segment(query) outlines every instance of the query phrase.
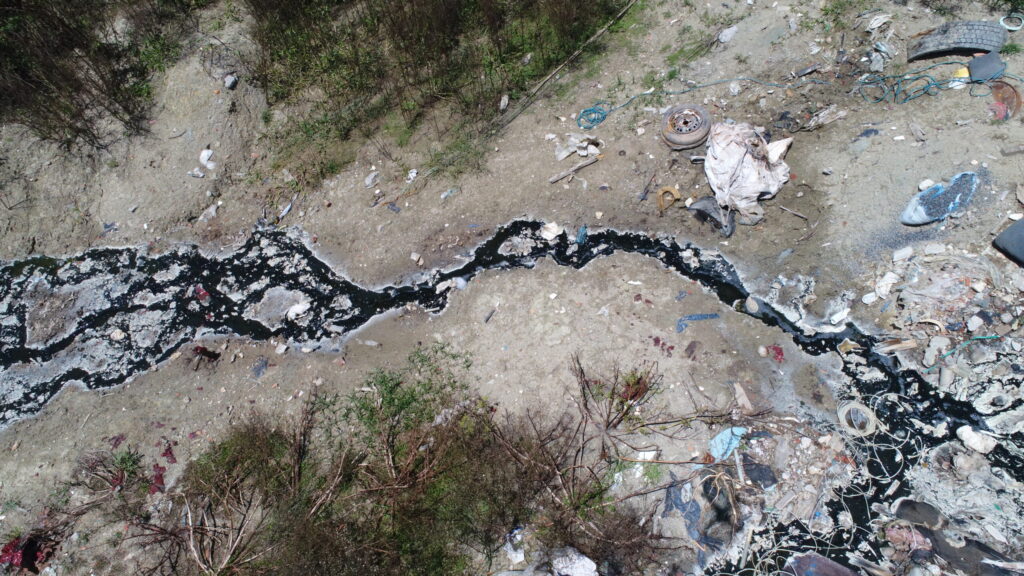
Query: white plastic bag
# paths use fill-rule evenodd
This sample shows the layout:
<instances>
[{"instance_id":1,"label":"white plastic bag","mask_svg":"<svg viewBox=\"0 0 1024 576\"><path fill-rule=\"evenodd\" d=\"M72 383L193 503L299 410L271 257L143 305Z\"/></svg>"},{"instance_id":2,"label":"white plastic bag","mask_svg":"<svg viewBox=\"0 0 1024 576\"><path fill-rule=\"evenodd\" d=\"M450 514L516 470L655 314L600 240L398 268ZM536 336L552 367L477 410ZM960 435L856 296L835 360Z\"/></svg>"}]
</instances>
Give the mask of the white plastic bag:
<instances>
[{"instance_id":1,"label":"white plastic bag","mask_svg":"<svg viewBox=\"0 0 1024 576\"><path fill-rule=\"evenodd\" d=\"M717 123L711 127L704 166L706 176L718 202L722 206L738 212L740 224L754 225L763 218L763 210L758 203L759 200L774 197L789 179L790 173L789 167L783 159L793 139L788 138L770 143L748 123L733 124Z\"/></svg>"}]
</instances>

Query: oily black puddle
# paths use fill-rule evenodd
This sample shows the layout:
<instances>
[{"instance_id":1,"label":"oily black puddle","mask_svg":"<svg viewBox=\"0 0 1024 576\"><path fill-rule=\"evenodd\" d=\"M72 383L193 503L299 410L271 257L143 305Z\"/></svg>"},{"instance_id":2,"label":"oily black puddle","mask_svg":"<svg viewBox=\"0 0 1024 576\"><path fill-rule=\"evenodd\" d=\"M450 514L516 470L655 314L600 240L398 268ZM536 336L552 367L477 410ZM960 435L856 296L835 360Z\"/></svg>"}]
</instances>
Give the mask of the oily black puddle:
<instances>
[{"instance_id":1,"label":"oily black puddle","mask_svg":"<svg viewBox=\"0 0 1024 576\"><path fill-rule=\"evenodd\" d=\"M221 258L206 257L195 247L185 247L154 257L136 248L96 249L66 259L35 258L5 265L0 271L0 426L35 413L63 387L73 383L94 389L115 386L165 360L182 346L210 334L234 335L261 341L276 336L304 346L337 346L346 335L382 313L412 304L437 312L447 305L447 292L436 288L446 282L469 281L484 270L530 267L541 257L578 270L596 258L619 252L645 254L687 278L699 282L726 305L785 332L805 352L814 356L832 352L846 339L860 346L857 363L844 358L843 369L861 396L880 399L871 406L896 439L860 452L867 474L829 507L833 517L846 510L857 526L868 526L871 505L910 494L902 473L922 449L940 444L938 439L919 433L913 419L934 425L945 420L953 431L964 423L985 429L984 419L968 403L937 395L916 373L900 370L894 358L872 352L876 341L851 325L840 332L807 334L780 311L763 302L752 315L741 306L749 295L734 266L717 254L704 254L696 246L634 233L605 230L572 238L564 234L551 243L540 238L540 222L516 221L500 229L474 251L470 260L455 269L433 272L425 281L370 290L339 276L296 235L276 230L258 230L238 251ZM989 462L1024 480L1024 460L1018 447L1023 445L1019 434L989 455ZM868 535L839 530L815 546L837 557L855 541L867 541ZM861 379L864 369L873 369L878 378Z\"/></svg>"}]
</instances>

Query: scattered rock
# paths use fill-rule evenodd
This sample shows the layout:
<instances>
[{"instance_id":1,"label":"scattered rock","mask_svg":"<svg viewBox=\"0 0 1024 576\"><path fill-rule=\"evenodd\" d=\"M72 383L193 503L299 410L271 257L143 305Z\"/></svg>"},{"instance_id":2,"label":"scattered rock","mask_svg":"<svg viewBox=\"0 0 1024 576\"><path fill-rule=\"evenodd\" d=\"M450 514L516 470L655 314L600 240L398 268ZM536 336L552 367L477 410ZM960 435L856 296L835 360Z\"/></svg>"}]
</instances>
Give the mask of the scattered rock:
<instances>
[{"instance_id":1,"label":"scattered rock","mask_svg":"<svg viewBox=\"0 0 1024 576\"><path fill-rule=\"evenodd\" d=\"M123 330L117 328L112 331L109 336L112 341L121 341L125 339L127 335Z\"/></svg>"},{"instance_id":2,"label":"scattered rock","mask_svg":"<svg viewBox=\"0 0 1024 576\"><path fill-rule=\"evenodd\" d=\"M909 259L914 253L913 247L908 246L894 251L892 258L893 262L898 262Z\"/></svg>"},{"instance_id":3,"label":"scattered rock","mask_svg":"<svg viewBox=\"0 0 1024 576\"><path fill-rule=\"evenodd\" d=\"M289 348L287 344L282 343L277 346L275 350L276 354L281 355L285 354L288 350Z\"/></svg>"},{"instance_id":4,"label":"scattered rock","mask_svg":"<svg viewBox=\"0 0 1024 576\"><path fill-rule=\"evenodd\" d=\"M540 236L549 242L553 242L557 238L563 233L563 228L555 222L549 222L542 227L540 231Z\"/></svg>"},{"instance_id":5,"label":"scattered rock","mask_svg":"<svg viewBox=\"0 0 1024 576\"><path fill-rule=\"evenodd\" d=\"M300 302L293 305L287 310L286 316L288 320L294 320L306 314L306 312L311 308L311 304L308 300L306 301Z\"/></svg>"},{"instance_id":6,"label":"scattered rock","mask_svg":"<svg viewBox=\"0 0 1024 576\"><path fill-rule=\"evenodd\" d=\"M224 86L229 90L233 90L237 87L238 83L238 77L233 74L229 74L224 77Z\"/></svg>"},{"instance_id":7,"label":"scattered rock","mask_svg":"<svg viewBox=\"0 0 1024 576\"><path fill-rule=\"evenodd\" d=\"M984 454L990 453L998 444L997 440L987 435L976 432L971 426L964 425L957 429L956 433L958 438L968 447L977 452Z\"/></svg>"},{"instance_id":8,"label":"scattered rock","mask_svg":"<svg viewBox=\"0 0 1024 576\"><path fill-rule=\"evenodd\" d=\"M738 26L732 26L721 31L718 36L718 41L723 44L731 41L735 37L738 32Z\"/></svg>"},{"instance_id":9,"label":"scattered rock","mask_svg":"<svg viewBox=\"0 0 1024 576\"><path fill-rule=\"evenodd\" d=\"M900 276L893 272L887 272L882 278L875 283L875 292L880 299L887 299L890 294L892 287L901 280Z\"/></svg>"},{"instance_id":10,"label":"scattered rock","mask_svg":"<svg viewBox=\"0 0 1024 576\"><path fill-rule=\"evenodd\" d=\"M985 323L983 319L977 315L973 315L967 322L967 327L968 331L973 332L977 330L982 327Z\"/></svg>"},{"instance_id":11,"label":"scattered rock","mask_svg":"<svg viewBox=\"0 0 1024 576\"><path fill-rule=\"evenodd\" d=\"M931 338L924 354L923 358L925 366L934 366L940 355L948 350L952 344L951 339L943 336L935 336Z\"/></svg>"},{"instance_id":12,"label":"scattered rock","mask_svg":"<svg viewBox=\"0 0 1024 576\"><path fill-rule=\"evenodd\" d=\"M598 576L597 565L590 559L571 548L567 548L557 557L552 560L551 566L556 576Z\"/></svg>"},{"instance_id":13,"label":"scattered rock","mask_svg":"<svg viewBox=\"0 0 1024 576\"><path fill-rule=\"evenodd\" d=\"M746 310L749 314L757 314L759 310L759 304L757 300L752 296L748 296L745 301L744 306Z\"/></svg>"}]
</instances>

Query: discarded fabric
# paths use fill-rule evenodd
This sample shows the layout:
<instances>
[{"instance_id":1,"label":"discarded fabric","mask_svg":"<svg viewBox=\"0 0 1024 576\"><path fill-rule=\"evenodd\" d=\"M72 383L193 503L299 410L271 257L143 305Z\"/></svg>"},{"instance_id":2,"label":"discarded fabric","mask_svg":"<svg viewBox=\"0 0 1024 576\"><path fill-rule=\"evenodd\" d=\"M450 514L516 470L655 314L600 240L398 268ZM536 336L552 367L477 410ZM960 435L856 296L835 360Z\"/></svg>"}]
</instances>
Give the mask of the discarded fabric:
<instances>
[{"instance_id":1,"label":"discarded fabric","mask_svg":"<svg viewBox=\"0 0 1024 576\"><path fill-rule=\"evenodd\" d=\"M788 138L770 143L748 123L731 124L717 123L711 127L704 166L705 172L719 205L737 211L742 224L754 225L762 219L764 213L758 202L775 196L790 177L789 167L783 159L793 140Z\"/></svg>"}]
</instances>

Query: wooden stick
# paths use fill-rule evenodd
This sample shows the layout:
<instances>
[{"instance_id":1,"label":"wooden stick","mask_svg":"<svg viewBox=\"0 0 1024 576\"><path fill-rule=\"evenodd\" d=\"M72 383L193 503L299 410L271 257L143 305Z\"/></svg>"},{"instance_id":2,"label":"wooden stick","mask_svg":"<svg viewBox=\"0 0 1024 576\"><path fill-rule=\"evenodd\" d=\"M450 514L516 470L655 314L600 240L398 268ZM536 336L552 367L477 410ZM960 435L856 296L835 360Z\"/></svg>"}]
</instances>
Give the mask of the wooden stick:
<instances>
[{"instance_id":1,"label":"wooden stick","mask_svg":"<svg viewBox=\"0 0 1024 576\"><path fill-rule=\"evenodd\" d=\"M800 218L806 221L808 220L808 218L800 213L790 209L786 208L785 206L779 205L778 207L782 210Z\"/></svg>"},{"instance_id":2,"label":"wooden stick","mask_svg":"<svg viewBox=\"0 0 1024 576\"><path fill-rule=\"evenodd\" d=\"M597 162L600 158L600 156L592 156L578 163L569 169L554 176L549 179L549 183L555 183L573 174L581 169Z\"/></svg>"}]
</instances>

